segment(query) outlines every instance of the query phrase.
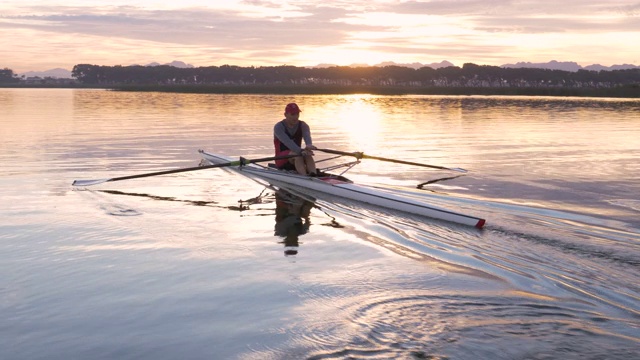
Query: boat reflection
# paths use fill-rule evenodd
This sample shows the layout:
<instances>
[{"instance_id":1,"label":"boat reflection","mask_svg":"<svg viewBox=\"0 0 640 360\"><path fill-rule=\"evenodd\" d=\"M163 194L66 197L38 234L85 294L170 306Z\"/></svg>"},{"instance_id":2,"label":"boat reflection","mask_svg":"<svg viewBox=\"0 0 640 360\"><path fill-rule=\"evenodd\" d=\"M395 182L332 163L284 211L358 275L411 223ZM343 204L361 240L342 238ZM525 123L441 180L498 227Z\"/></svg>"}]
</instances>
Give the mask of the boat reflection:
<instances>
[{"instance_id":1,"label":"boat reflection","mask_svg":"<svg viewBox=\"0 0 640 360\"><path fill-rule=\"evenodd\" d=\"M271 186L262 190L258 196L245 200L239 200L237 205L223 205L215 201L206 201L182 199L174 197L153 195L145 193L127 192L115 190L97 190L96 192L118 195L141 197L155 200L187 203L191 205L220 208L242 212L247 216L264 216L264 207L257 213L255 206L275 203L275 220L274 235L282 239L279 243L284 244L284 256L290 256L297 255L300 243L299 237L309 232L311 212L314 207L320 210L330 221L318 223L319 226L327 226L337 228L343 227L337 220L315 204L315 199L300 196L284 189L276 189ZM269 213L273 214L273 208L269 208Z\"/></svg>"},{"instance_id":2,"label":"boat reflection","mask_svg":"<svg viewBox=\"0 0 640 360\"><path fill-rule=\"evenodd\" d=\"M285 248L284 253L286 257L298 254L299 240L299 236L305 234L309 231L310 223L310 214L311 210L314 206L314 202L307 200L282 189L275 191L276 212L275 221L275 235L283 238L283 242Z\"/></svg>"},{"instance_id":3,"label":"boat reflection","mask_svg":"<svg viewBox=\"0 0 640 360\"><path fill-rule=\"evenodd\" d=\"M167 196L161 196L144 193L128 192L113 190L91 190L91 191L116 195L121 195L139 197L148 198L154 200L178 202L189 203L187 204L198 206L208 206L222 208L235 211L242 211L249 210L251 205L263 202L264 191L255 197L247 200L239 200L237 205L218 205L218 202L214 201L190 200Z\"/></svg>"}]
</instances>

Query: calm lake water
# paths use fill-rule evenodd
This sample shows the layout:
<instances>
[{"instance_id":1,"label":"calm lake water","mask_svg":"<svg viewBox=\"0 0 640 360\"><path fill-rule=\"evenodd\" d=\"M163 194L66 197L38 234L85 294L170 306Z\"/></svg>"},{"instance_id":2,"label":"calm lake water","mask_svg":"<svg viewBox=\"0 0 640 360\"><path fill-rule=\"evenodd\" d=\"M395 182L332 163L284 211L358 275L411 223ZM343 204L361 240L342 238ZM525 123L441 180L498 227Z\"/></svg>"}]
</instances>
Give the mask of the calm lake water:
<instances>
[{"instance_id":1,"label":"calm lake water","mask_svg":"<svg viewBox=\"0 0 640 360\"><path fill-rule=\"evenodd\" d=\"M0 89L0 359L607 359L639 358L640 354L640 100L517 97L204 95L118 92L95 90ZM218 168L73 188L74 179L100 179L199 165L198 148L230 156L263 157L272 155L272 128L289 101L296 101L303 110L301 118L310 124L316 146L470 170L466 175L365 159L345 175L358 182L387 187L453 210L487 218L482 230L326 198L310 201L269 189L249 179Z\"/></svg>"}]
</instances>

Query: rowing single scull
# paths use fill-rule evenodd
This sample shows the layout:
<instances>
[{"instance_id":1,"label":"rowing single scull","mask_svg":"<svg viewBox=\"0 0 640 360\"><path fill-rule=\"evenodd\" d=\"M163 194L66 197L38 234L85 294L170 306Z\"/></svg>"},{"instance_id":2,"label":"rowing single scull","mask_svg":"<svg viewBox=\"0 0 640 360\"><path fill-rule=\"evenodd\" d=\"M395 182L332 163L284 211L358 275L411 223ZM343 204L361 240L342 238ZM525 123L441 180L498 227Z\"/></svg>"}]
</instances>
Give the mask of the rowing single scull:
<instances>
[{"instance_id":1,"label":"rowing single scull","mask_svg":"<svg viewBox=\"0 0 640 360\"><path fill-rule=\"evenodd\" d=\"M484 219L451 211L409 198L366 186L356 184L341 175L328 174L316 177L301 175L294 172L284 171L250 162L239 161L237 165L226 167L248 177L262 179L277 187L293 189L299 191L309 190L327 194L342 198L361 202L384 208L401 211L431 218L482 228L485 223ZM210 153L203 150L198 150L202 157L212 165L221 164L228 164L232 162L230 158L220 155Z\"/></svg>"}]
</instances>

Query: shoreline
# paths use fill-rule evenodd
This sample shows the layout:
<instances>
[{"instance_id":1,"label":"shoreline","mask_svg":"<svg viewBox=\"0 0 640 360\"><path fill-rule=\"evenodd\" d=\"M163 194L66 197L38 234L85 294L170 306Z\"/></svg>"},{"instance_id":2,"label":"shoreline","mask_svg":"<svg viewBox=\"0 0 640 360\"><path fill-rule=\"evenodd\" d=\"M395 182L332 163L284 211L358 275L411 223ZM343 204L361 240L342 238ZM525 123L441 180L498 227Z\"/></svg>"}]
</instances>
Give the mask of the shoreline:
<instances>
[{"instance_id":1,"label":"shoreline","mask_svg":"<svg viewBox=\"0 0 640 360\"><path fill-rule=\"evenodd\" d=\"M36 84L23 85L13 84L0 84L0 88L41 89L102 89L114 91L187 93L202 94L239 94L332 95L368 94L375 95L449 95L512 96L546 96L569 97L596 97L619 98L640 98L640 86L622 86L610 88L579 88L557 87L424 87L398 86L346 86L296 85L114 85L104 86L73 84Z\"/></svg>"}]
</instances>

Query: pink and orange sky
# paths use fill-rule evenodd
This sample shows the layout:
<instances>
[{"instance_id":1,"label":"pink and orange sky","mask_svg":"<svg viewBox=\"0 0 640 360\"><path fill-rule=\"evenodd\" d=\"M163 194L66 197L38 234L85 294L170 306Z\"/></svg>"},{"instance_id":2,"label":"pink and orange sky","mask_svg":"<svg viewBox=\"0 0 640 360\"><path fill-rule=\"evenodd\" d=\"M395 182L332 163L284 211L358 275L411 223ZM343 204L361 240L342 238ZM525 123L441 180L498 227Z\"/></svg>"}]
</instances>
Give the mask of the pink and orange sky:
<instances>
[{"instance_id":1,"label":"pink and orange sky","mask_svg":"<svg viewBox=\"0 0 640 360\"><path fill-rule=\"evenodd\" d=\"M70 70L75 64L121 65L167 63L177 60L196 66L224 65L253 66L292 65L296 66L368 64L386 62L427 64L447 60L458 66L468 62L484 65L499 65L520 62L574 61L583 66L592 65L640 64L640 2L636 0L553 0L452 0L406 1L350 0L324 1L232 0L129 1L113 0L1 0L0 7L0 68L11 68L15 73L62 68Z\"/></svg>"}]
</instances>

